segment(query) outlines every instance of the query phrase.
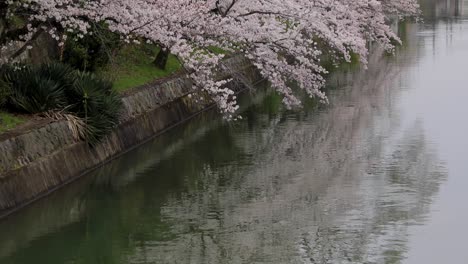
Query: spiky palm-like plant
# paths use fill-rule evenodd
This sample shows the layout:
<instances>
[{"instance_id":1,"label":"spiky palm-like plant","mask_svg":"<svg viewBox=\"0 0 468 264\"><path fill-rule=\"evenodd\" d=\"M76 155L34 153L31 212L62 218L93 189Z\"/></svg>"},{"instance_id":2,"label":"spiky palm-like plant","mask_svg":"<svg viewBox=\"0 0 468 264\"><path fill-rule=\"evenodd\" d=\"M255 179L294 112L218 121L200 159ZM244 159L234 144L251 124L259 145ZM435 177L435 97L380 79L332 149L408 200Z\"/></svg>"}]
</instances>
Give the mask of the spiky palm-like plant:
<instances>
[{"instance_id":1,"label":"spiky palm-like plant","mask_svg":"<svg viewBox=\"0 0 468 264\"><path fill-rule=\"evenodd\" d=\"M98 142L103 136L107 134L117 125L122 105L121 100L117 93L112 88L112 83L89 73L78 73L71 90L67 90L67 96L74 99L74 103L69 110L75 113L80 117L83 118L87 126L87 136L86 140L92 144Z\"/></svg>"},{"instance_id":2,"label":"spiky palm-like plant","mask_svg":"<svg viewBox=\"0 0 468 264\"><path fill-rule=\"evenodd\" d=\"M9 66L3 67L0 73L3 81L10 87L10 94L7 101L7 107L14 111L25 113L40 113L51 110L61 109L67 106L68 101L64 91L69 88L73 83L73 70L68 66L60 64L45 64L40 66L24 66L20 67L14 66Z\"/></svg>"},{"instance_id":3,"label":"spiky palm-like plant","mask_svg":"<svg viewBox=\"0 0 468 264\"><path fill-rule=\"evenodd\" d=\"M54 111L69 113L81 118L85 124L84 139L91 144L97 143L101 138L112 130L117 124L122 104L120 98L117 93L113 90L111 82L98 77L92 74L79 72L63 64L54 63L35 66L28 66L18 67L8 66L0 69L0 92L2 85L10 92L6 97L6 102L5 106L10 110L16 112L29 113L33 114Z\"/></svg>"}]
</instances>

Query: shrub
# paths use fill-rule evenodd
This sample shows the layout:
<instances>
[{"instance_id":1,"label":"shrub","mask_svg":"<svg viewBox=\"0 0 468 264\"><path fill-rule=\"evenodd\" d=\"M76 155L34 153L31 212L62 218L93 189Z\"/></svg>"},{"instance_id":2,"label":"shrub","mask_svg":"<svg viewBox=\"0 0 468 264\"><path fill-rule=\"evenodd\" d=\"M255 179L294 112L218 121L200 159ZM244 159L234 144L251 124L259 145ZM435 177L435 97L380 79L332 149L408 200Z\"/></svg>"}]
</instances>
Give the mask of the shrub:
<instances>
[{"instance_id":1,"label":"shrub","mask_svg":"<svg viewBox=\"0 0 468 264\"><path fill-rule=\"evenodd\" d=\"M45 112L51 110L62 109L67 106L68 102L64 92L73 82L73 72L70 67L60 64L46 64L39 66L4 66L1 72L2 81L7 83L10 88L10 94L7 101L7 106L10 110L23 113L28 113L32 114Z\"/></svg>"},{"instance_id":2,"label":"shrub","mask_svg":"<svg viewBox=\"0 0 468 264\"><path fill-rule=\"evenodd\" d=\"M73 40L71 41L67 41L64 48L63 57L62 61L76 69L83 71L95 72L99 68L103 67L109 63L110 59L110 53L117 48L120 39L118 35L108 30L102 25L95 25L94 34L82 36L83 37L72 36Z\"/></svg>"},{"instance_id":3,"label":"shrub","mask_svg":"<svg viewBox=\"0 0 468 264\"><path fill-rule=\"evenodd\" d=\"M121 100L112 87L112 83L89 73L84 73L74 70L70 67L63 64L55 63L35 66L11 67L13 66L3 67L0 72L0 90L2 82L9 92L6 99L5 107L11 111L34 114L37 113L44 113L50 111L58 111L70 113L82 119L86 125L85 138L90 144L95 144L117 124L121 107Z\"/></svg>"},{"instance_id":4,"label":"shrub","mask_svg":"<svg viewBox=\"0 0 468 264\"><path fill-rule=\"evenodd\" d=\"M2 108L7 101L8 98L10 94L10 86L6 82L1 79L0 80L0 108Z\"/></svg>"},{"instance_id":5,"label":"shrub","mask_svg":"<svg viewBox=\"0 0 468 264\"><path fill-rule=\"evenodd\" d=\"M101 138L113 129L117 125L120 112L122 105L121 101L117 93L112 88L112 83L89 73L79 73L76 77L74 84L71 89L67 91L68 97L75 98L75 103L71 106L70 111L74 112L78 116L82 118L87 125L87 136L86 140L92 144L96 143Z\"/></svg>"}]
</instances>

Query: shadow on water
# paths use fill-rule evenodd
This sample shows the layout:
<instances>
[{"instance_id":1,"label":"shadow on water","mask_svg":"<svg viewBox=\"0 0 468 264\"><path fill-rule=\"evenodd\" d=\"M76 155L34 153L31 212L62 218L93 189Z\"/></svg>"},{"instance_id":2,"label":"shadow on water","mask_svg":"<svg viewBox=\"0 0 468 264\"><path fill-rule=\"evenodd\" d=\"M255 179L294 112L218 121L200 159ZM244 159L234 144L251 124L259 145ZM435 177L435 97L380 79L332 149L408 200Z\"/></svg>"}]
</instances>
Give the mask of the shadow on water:
<instances>
[{"instance_id":1,"label":"shadow on water","mask_svg":"<svg viewBox=\"0 0 468 264\"><path fill-rule=\"evenodd\" d=\"M235 123L222 123L214 112L206 113L101 168L83 179L0 223L0 263L84 263L88 264L119 263L399 263L407 256L409 228L424 224L430 212L430 207L447 175L446 164L439 158L436 147L426 135L423 120L407 122L399 106L402 91L410 89L411 71L425 55L430 38L423 36L430 25L422 26L408 23L398 27L401 34L405 34L406 45L398 49L396 57L383 57L377 52L370 59L369 69L336 73L330 77L329 105L324 107L308 102L302 111L291 112L282 108L281 99L273 94L261 91L242 113L243 120ZM427 1L426 9L433 10L428 7L439 2Z\"/></svg>"}]
</instances>

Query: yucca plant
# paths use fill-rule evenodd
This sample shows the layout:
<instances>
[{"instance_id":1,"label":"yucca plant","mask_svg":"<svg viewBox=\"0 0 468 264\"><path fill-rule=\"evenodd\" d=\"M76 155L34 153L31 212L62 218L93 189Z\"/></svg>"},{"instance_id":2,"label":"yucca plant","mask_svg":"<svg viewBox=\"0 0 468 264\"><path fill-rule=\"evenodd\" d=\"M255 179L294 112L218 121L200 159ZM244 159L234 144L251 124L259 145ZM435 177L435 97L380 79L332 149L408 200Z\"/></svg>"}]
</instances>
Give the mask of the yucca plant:
<instances>
[{"instance_id":1,"label":"yucca plant","mask_svg":"<svg viewBox=\"0 0 468 264\"><path fill-rule=\"evenodd\" d=\"M83 137L91 144L95 144L117 125L122 104L119 95L113 90L111 82L98 77L90 73L82 73L63 64L52 63L35 66L25 66L19 67L7 66L0 69L0 97L3 86L7 92L4 106L11 111L35 114L40 113L45 114L56 111L65 114L73 114L85 123Z\"/></svg>"},{"instance_id":2,"label":"yucca plant","mask_svg":"<svg viewBox=\"0 0 468 264\"><path fill-rule=\"evenodd\" d=\"M100 140L103 136L107 134L117 125L122 105L121 100L117 93L113 90L111 82L100 78L90 73L79 73L76 76L72 89L66 91L69 98L73 98L74 102L69 110L75 113L84 120L87 126L87 137L86 139L89 143L94 144Z\"/></svg>"},{"instance_id":3,"label":"yucca plant","mask_svg":"<svg viewBox=\"0 0 468 264\"><path fill-rule=\"evenodd\" d=\"M7 107L14 111L26 113L42 113L50 110L61 109L67 106L68 102L65 92L73 83L73 70L68 66L61 64L46 64L38 66L7 66L3 67L0 73L2 81L7 83L10 88L10 93L7 102Z\"/></svg>"}]
</instances>

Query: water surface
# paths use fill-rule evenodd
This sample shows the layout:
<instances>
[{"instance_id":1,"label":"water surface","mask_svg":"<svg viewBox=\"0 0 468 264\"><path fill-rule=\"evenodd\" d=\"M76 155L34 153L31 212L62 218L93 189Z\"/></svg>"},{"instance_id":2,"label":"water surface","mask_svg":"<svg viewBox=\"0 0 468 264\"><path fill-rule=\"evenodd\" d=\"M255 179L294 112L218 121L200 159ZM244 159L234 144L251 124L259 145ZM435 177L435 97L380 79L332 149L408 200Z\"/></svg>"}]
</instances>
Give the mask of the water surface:
<instances>
[{"instance_id":1,"label":"water surface","mask_svg":"<svg viewBox=\"0 0 468 264\"><path fill-rule=\"evenodd\" d=\"M397 50L396 57L373 55L368 70L349 69L331 76L329 90L330 106L318 106L309 101L302 111L290 112L282 108L279 97L260 91L252 105L242 113L243 121L223 124L214 113L207 113L113 162L90 175L0 223L0 264L34 264L178 263L468 263L468 195L466 191L468 187L468 121L468 21L462 17L466 9L462 1L425 1L423 7L427 15L425 24L404 24L397 27L406 44Z\"/></svg>"}]
</instances>

